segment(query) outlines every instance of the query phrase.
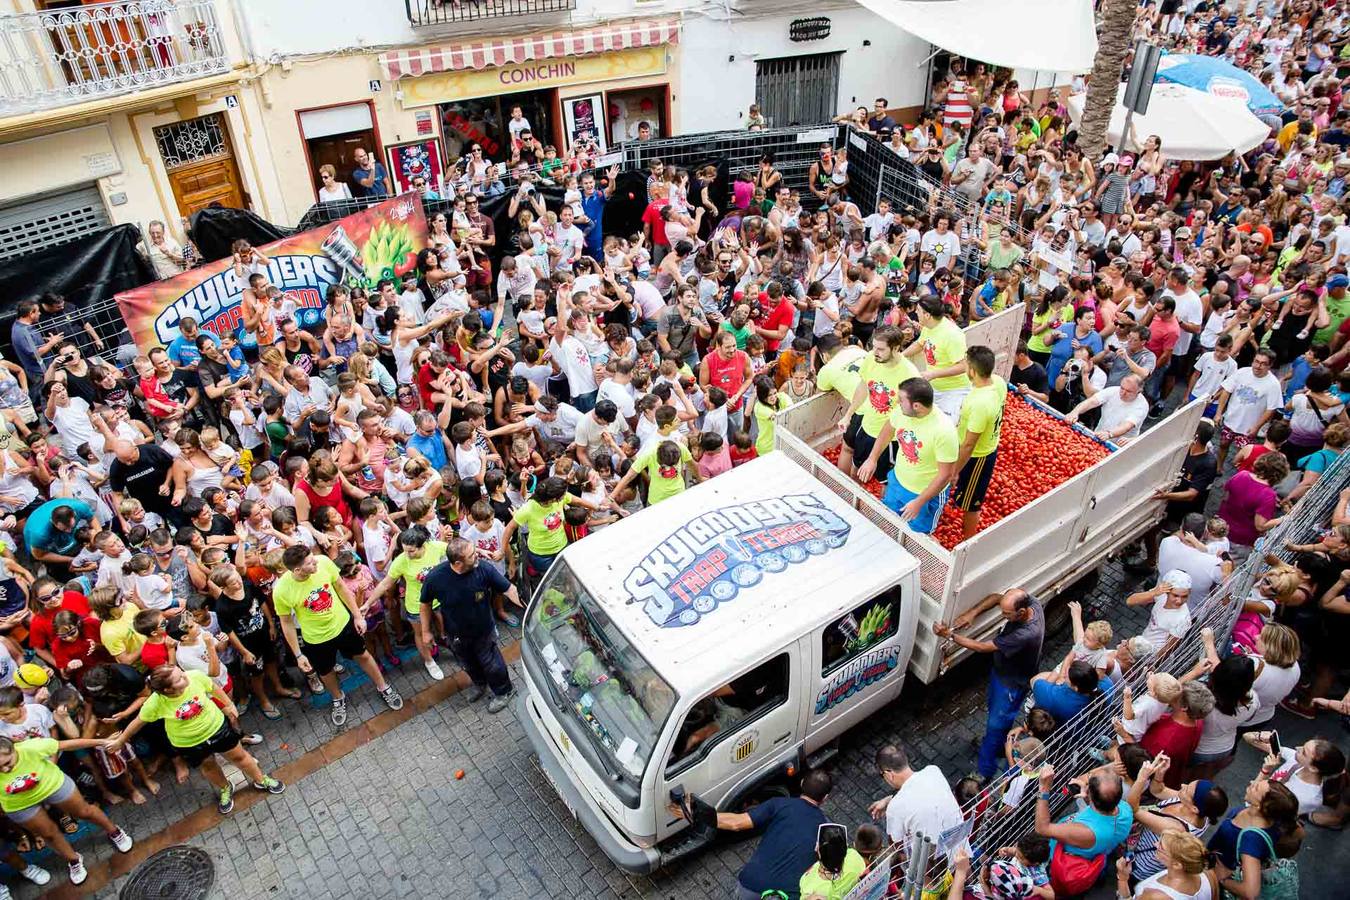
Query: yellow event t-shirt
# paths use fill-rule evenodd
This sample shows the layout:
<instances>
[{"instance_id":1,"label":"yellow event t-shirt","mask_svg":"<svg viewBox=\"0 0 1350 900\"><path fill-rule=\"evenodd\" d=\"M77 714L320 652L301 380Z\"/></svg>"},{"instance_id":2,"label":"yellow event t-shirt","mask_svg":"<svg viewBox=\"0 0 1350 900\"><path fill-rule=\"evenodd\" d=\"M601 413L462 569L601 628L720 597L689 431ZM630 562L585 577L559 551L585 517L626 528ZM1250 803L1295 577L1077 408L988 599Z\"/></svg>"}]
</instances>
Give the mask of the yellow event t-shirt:
<instances>
[{"instance_id":1,"label":"yellow event t-shirt","mask_svg":"<svg viewBox=\"0 0 1350 900\"><path fill-rule=\"evenodd\" d=\"M684 465L692 461L692 454L684 444L676 442L680 449L680 463L674 466L664 467L658 462L657 453L662 440L634 460L634 468L641 472L646 470L650 480L648 488L648 506L654 505L661 501L685 491Z\"/></svg>"},{"instance_id":2,"label":"yellow event t-shirt","mask_svg":"<svg viewBox=\"0 0 1350 900\"><path fill-rule=\"evenodd\" d=\"M868 352L859 371L859 379L867 391L860 409L863 431L871 437L877 437L892 411L898 409L898 386L908 379L919 375L917 368L905 357L899 355L884 365L877 362L873 353Z\"/></svg>"},{"instance_id":3,"label":"yellow event t-shirt","mask_svg":"<svg viewBox=\"0 0 1350 900\"><path fill-rule=\"evenodd\" d=\"M16 757L13 767L7 771L0 771L0 784L4 785L0 793L0 810L7 814L32 808L57 792L65 782L66 775L52 760L59 751L59 745L56 740L48 738L30 738L14 743L14 750Z\"/></svg>"},{"instance_id":4,"label":"yellow event t-shirt","mask_svg":"<svg viewBox=\"0 0 1350 900\"><path fill-rule=\"evenodd\" d=\"M408 556L405 550L395 558L388 571L389 578L404 578L405 590L404 602L406 611L414 617L420 613L420 599L422 584L427 572L436 565L447 558L448 543L433 540L425 543L421 557L414 559ZM438 608L440 603L436 602L434 606Z\"/></svg>"},{"instance_id":5,"label":"yellow event t-shirt","mask_svg":"<svg viewBox=\"0 0 1350 900\"><path fill-rule=\"evenodd\" d=\"M295 614L303 639L310 644L322 643L336 638L351 620L350 612L340 598L335 585L340 581L340 573L335 563L326 556L316 556L318 566L315 574L304 580L297 579L293 572L288 571L275 582L273 593L274 608L279 616Z\"/></svg>"},{"instance_id":6,"label":"yellow event t-shirt","mask_svg":"<svg viewBox=\"0 0 1350 900\"><path fill-rule=\"evenodd\" d=\"M935 408L922 418L908 416L897 410L891 419L895 432L895 463L893 472L900 485L913 494L921 493L937 474L939 463L954 463L958 457L960 444L955 426L945 414Z\"/></svg>"},{"instance_id":7,"label":"yellow event t-shirt","mask_svg":"<svg viewBox=\"0 0 1350 900\"><path fill-rule=\"evenodd\" d=\"M563 508L571 502L571 494L565 494L560 500L542 505L533 499L529 500L513 513L514 522L528 530L527 547L529 551L539 556L552 556L561 552L567 545L567 538L564 528Z\"/></svg>"},{"instance_id":8,"label":"yellow event t-shirt","mask_svg":"<svg viewBox=\"0 0 1350 900\"><path fill-rule=\"evenodd\" d=\"M212 700L214 683L207 673L195 670L186 672L188 687L182 694L173 697L153 692L140 709L139 718L148 724L163 719L169 741L173 746L184 748L197 746L214 736L224 722L224 713Z\"/></svg>"},{"instance_id":9,"label":"yellow event t-shirt","mask_svg":"<svg viewBox=\"0 0 1350 900\"><path fill-rule=\"evenodd\" d=\"M847 400L851 400L860 379L860 373L864 358L869 355L863 348L855 346L848 346L840 349L818 372L816 380L817 387L822 391L835 390Z\"/></svg>"},{"instance_id":10,"label":"yellow event t-shirt","mask_svg":"<svg viewBox=\"0 0 1350 900\"><path fill-rule=\"evenodd\" d=\"M961 408L957 429L959 439L964 443L967 433L973 432L981 434L972 452L972 457L985 457L998 448L1004 407L1007 397L1006 383L1000 376L992 375L990 384L982 387L973 387L964 400Z\"/></svg>"},{"instance_id":11,"label":"yellow event t-shirt","mask_svg":"<svg viewBox=\"0 0 1350 900\"><path fill-rule=\"evenodd\" d=\"M920 348L928 369L945 368L965 361L966 341L961 328L951 319L944 317L933 327L921 329L919 339ZM966 373L930 379L934 391L945 391L969 388L971 383Z\"/></svg>"}]
</instances>

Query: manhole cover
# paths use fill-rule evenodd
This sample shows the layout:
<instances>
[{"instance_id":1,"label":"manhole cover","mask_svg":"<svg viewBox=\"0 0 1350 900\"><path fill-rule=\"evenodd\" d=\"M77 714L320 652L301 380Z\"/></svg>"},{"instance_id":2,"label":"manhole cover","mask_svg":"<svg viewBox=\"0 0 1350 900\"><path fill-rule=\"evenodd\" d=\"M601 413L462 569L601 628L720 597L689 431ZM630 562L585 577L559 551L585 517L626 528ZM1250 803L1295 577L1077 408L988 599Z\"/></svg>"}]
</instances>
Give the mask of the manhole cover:
<instances>
[{"instance_id":1,"label":"manhole cover","mask_svg":"<svg viewBox=\"0 0 1350 900\"><path fill-rule=\"evenodd\" d=\"M214 884L214 866L207 852L191 846L180 845L165 849L149 858L134 870L119 893L119 900L206 900Z\"/></svg>"}]
</instances>

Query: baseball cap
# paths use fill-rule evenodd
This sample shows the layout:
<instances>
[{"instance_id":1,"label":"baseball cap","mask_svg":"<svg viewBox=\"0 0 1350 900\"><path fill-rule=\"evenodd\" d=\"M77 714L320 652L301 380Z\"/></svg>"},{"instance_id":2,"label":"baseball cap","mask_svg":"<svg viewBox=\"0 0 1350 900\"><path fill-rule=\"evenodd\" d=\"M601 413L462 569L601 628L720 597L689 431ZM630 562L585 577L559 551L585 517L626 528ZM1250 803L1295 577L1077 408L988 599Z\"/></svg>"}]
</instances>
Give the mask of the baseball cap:
<instances>
[{"instance_id":1,"label":"baseball cap","mask_svg":"<svg viewBox=\"0 0 1350 900\"><path fill-rule=\"evenodd\" d=\"M19 667L14 676L14 685L24 691L33 691L48 684L49 678L47 670L42 667L32 663L25 663Z\"/></svg>"},{"instance_id":2,"label":"baseball cap","mask_svg":"<svg viewBox=\"0 0 1350 900\"><path fill-rule=\"evenodd\" d=\"M1119 163L1131 168L1134 163L1134 158L1131 154L1126 154L1119 159Z\"/></svg>"},{"instance_id":3,"label":"baseball cap","mask_svg":"<svg viewBox=\"0 0 1350 900\"><path fill-rule=\"evenodd\" d=\"M1344 288L1350 285L1350 278L1343 274L1332 275L1327 281L1326 285L1328 289Z\"/></svg>"},{"instance_id":4,"label":"baseball cap","mask_svg":"<svg viewBox=\"0 0 1350 900\"><path fill-rule=\"evenodd\" d=\"M1106 166L1117 165L1121 158L1114 152L1109 152L1102 158L1102 165Z\"/></svg>"}]
</instances>

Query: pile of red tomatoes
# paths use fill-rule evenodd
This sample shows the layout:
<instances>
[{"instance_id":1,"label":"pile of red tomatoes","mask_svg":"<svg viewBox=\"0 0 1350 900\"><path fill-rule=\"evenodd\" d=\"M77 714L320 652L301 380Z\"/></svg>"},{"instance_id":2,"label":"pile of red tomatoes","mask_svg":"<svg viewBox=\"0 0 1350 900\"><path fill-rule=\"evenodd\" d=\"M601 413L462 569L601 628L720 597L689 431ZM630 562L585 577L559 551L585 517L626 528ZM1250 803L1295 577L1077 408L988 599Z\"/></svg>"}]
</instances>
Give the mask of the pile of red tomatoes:
<instances>
[{"instance_id":1,"label":"pile of red tomatoes","mask_svg":"<svg viewBox=\"0 0 1350 900\"><path fill-rule=\"evenodd\" d=\"M981 529L986 528L1080 473L1108 455L1107 447L1076 430L1061 419L1039 410L1015 393L1010 393L1004 412L997 461L980 520ZM932 537L950 550L962 541L962 512L949 502ZM885 485L874 480L865 487L880 500ZM837 446L824 454L832 462L837 462L839 450Z\"/></svg>"}]
</instances>

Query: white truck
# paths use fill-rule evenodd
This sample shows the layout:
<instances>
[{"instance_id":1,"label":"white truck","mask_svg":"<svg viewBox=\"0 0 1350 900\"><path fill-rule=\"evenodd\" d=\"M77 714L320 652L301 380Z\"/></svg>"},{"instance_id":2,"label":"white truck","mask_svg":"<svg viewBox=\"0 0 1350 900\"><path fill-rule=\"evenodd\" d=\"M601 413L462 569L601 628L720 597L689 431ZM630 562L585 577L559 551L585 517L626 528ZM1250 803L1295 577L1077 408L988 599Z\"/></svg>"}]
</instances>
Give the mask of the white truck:
<instances>
[{"instance_id":1,"label":"white truck","mask_svg":"<svg viewBox=\"0 0 1350 900\"><path fill-rule=\"evenodd\" d=\"M614 862L629 871L650 872L712 839L667 811L672 792L685 791L718 808L735 808L757 787L795 773L806 758L831 744L840 733L899 696L915 633L919 606L918 563L897 544L895 529L874 523L784 454L774 452L682 493L566 548L542 581L526 613L522 643L525 685L516 712L559 796Z\"/></svg>"},{"instance_id":2,"label":"white truck","mask_svg":"<svg viewBox=\"0 0 1350 900\"><path fill-rule=\"evenodd\" d=\"M951 550L913 531L821 455L840 439L837 426L845 401L823 393L779 414L775 452L690 489L566 548L535 592L525 618L522 652L526 682L516 709L546 774L563 800L616 865L647 873L704 846L713 836L666 812L672 791L690 793L720 810L737 809L763 785L792 775L829 754L840 733L899 696L907 669L928 684L953 661L928 626L951 620L989 594L1018 585L1047 598L1093 571L1111 551L1151 527L1162 511L1152 492L1173 484L1204 406L1197 400L1070 480ZM1016 308L967 328L967 343L993 347L1005 379L1010 371L1023 310ZM969 633L990 635L1002 621L993 609Z\"/></svg>"}]
</instances>

